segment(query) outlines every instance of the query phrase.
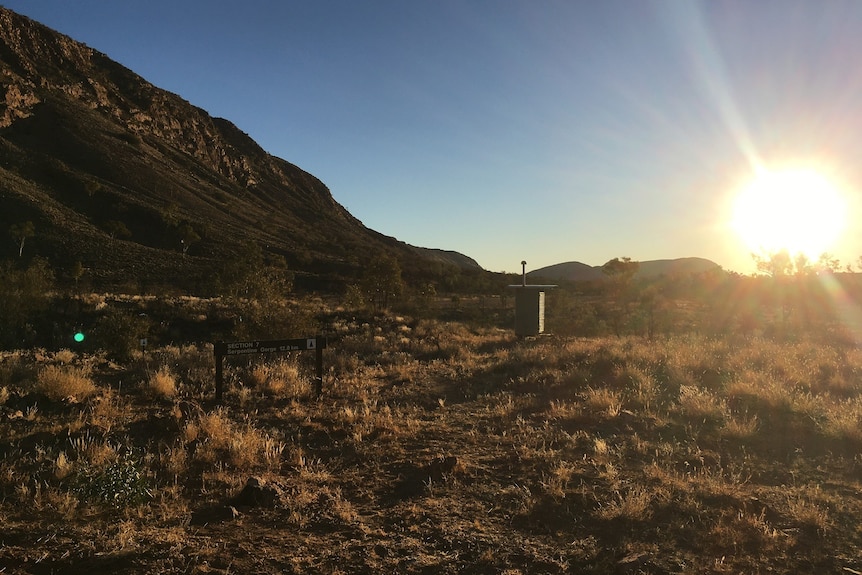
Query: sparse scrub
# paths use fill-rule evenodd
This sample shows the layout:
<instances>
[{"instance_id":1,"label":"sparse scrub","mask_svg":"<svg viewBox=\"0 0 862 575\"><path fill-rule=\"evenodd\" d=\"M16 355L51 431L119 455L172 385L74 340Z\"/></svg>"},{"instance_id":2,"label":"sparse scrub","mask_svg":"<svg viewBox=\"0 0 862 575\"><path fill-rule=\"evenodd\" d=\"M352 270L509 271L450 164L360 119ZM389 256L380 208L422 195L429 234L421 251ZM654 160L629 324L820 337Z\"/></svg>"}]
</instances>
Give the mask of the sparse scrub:
<instances>
[{"instance_id":1,"label":"sparse scrub","mask_svg":"<svg viewBox=\"0 0 862 575\"><path fill-rule=\"evenodd\" d=\"M155 334L145 356L134 352L126 362L80 350L33 349L0 354L0 507L8 533L0 552L0 566L22 564L58 572L73 571L82 564L144 572L382 572L615 573L828 573L859 569L859 449L862 444L862 403L854 376L862 371L862 353L801 340L791 343L748 338L664 334L651 340L622 334L618 337L515 339L507 329L391 313L355 315L308 300L331 342L324 355L325 392L319 401L310 399L309 356L298 354L227 361L224 405L212 406L213 355L210 342L159 344ZM45 401L35 392L47 371L85 376L93 387L74 402ZM169 305L189 306L182 317L217 317L226 303L174 299ZM257 500L238 497L250 480L272 489ZM122 299L129 316L137 317L134 306L157 307L152 298ZM106 313L120 298L111 295L100 313ZM20 533L48 534L26 539Z\"/></svg>"}]
</instances>

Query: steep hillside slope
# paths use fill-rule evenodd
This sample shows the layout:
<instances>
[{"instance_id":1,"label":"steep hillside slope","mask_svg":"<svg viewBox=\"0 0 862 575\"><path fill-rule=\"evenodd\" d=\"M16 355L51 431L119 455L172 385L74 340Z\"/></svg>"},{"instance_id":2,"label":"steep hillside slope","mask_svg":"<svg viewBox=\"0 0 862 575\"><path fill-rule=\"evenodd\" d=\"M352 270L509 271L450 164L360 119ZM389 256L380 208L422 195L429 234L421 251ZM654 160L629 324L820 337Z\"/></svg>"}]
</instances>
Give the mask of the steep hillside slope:
<instances>
[{"instance_id":1,"label":"steep hillside slope","mask_svg":"<svg viewBox=\"0 0 862 575\"><path fill-rule=\"evenodd\" d=\"M99 283L152 282L193 286L206 282L224 259L236 256L245 242L255 242L268 252L286 257L290 267L324 283L357 274L364 261L378 252L398 257L407 273L420 274L443 259L447 265L478 269L470 258L438 252L432 257L367 228L343 208L319 179L284 160L271 156L229 121L215 118L174 94L161 90L99 52L4 8L0 10L0 234L19 223L33 221L35 234L27 240L27 253L47 257L60 272L80 262ZM2 241L0 257L17 256L17 241Z\"/></svg>"}]
</instances>

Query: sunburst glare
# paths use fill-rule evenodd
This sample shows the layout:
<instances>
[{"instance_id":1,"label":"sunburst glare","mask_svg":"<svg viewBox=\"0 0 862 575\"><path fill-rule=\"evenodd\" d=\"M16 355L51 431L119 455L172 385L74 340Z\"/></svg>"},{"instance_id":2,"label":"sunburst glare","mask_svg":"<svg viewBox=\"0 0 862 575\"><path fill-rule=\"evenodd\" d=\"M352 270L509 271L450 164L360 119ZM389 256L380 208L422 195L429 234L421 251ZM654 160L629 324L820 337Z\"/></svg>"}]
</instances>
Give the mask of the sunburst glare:
<instances>
[{"instance_id":1,"label":"sunburst glare","mask_svg":"<svg viewBox=\"0 0 862 575\"><path fill-rule=\"evenodd\" d=\"M752 253L767 254L785 250L794 256L802 254L813 260L833 248L845 227L846 202L840 189L820 172L806 168L791 168L774 171L762 169L758 172L753 179L739 190L734 201L731 225Z\"/></svg>"}]
</instances>

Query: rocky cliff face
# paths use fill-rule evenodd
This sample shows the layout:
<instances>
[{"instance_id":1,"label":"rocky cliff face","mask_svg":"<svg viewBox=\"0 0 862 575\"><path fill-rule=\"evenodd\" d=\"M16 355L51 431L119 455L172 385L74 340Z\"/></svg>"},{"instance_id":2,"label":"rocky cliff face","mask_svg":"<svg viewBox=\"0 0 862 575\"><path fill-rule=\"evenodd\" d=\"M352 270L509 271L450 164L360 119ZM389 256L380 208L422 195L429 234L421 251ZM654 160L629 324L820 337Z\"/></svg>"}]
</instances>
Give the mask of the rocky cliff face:
<instances>
[{"instance_id":1,"label":"rocky cliff face","mask_svg":"<svg viewBox=\"0 0 862 575\"><path fill-rule=\"evenodd\" d=\"M109 118L125 131L143 138L153 138L189 155L208 168L242 186L253 186L265 179L274 177L278 183L294 189L311 183L318 195L330 196L323 184L293 166L270 156L253 141L228 121L216 119L177 96L158 88L101 53L7 10L0 9L0 81L7 94L0 127L8 128L18 120L33 116L45 93L66 97Z\"/></svg>"},{"instance_id":2,"label":"rocky cliff face","mask_svg":"<svg viewBox=\"0 0 862 575\"><path fill-rule=\"evenodd\" d=\"M219 260L245 242L253 241L268 251L286 257L292 267L313 277L349 277L370 254L381 251L397 256L407 267L420 273L430 258L406 245L368 229L346 211L319 179L284 160L272 156L229 121L215 118L176 95L160 89L99 52L13 12L0 7L0 202L0 231L22 220L34 221L37 232L30 246L62 267L67 262L81 262L105 281L154 281L167 275L182 279L207 276ZM472 260L459 255L451 262L463 268Z\"/></svg>"}]
</instances>

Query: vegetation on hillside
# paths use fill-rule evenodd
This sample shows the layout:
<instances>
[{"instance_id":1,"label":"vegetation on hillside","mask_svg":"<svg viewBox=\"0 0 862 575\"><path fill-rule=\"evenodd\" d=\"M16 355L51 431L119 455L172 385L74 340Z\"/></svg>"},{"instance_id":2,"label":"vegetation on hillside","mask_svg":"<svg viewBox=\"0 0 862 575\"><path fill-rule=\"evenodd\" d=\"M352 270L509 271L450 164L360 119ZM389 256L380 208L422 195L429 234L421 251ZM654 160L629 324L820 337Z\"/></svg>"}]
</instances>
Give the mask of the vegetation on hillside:
<instances>
[{"instance_id":1,"label":"vegetation on hillside","mask_svg":"<svg viewBox=\"0 0 862 575\"><path fill-rule=\"evenodd\" d=\"M99 52L0 6L0 73L6 98L0 112L0 199L0 233L10 236L0 244L0 258L38 255L69 276L77 262L89 271L89 282L99 291L155 290L167 286L200 294L219 295L212 283L214 272L226 261L240 256L249 242L263 247L268 256L281 257L297 274L295 281L306 289L332 291L361 274L364 257L376 252L398 260L406 278L439 281L466 271L468 276L483 274L471 258L452 252L416 248L367 228L339 205L322 180L267 152L227 120L214 118L198 107L155 86Z\"/></svg>"}]
</instances>

